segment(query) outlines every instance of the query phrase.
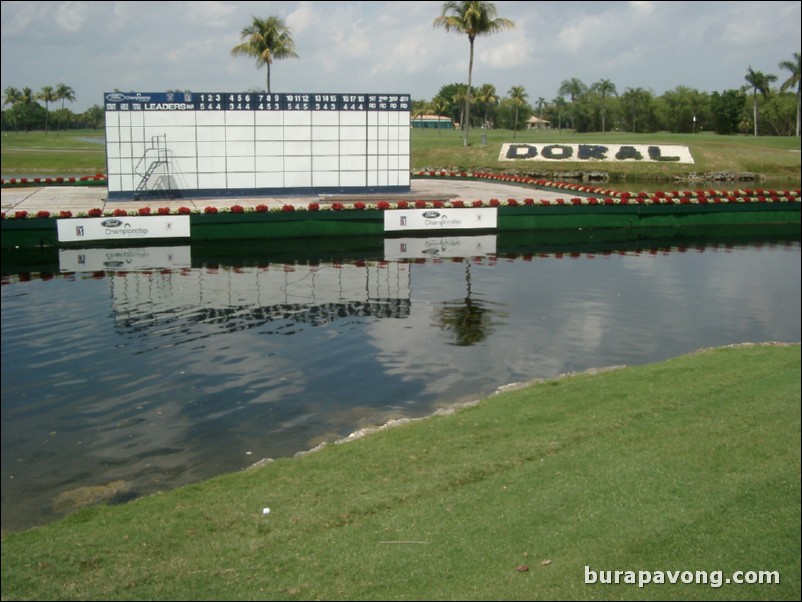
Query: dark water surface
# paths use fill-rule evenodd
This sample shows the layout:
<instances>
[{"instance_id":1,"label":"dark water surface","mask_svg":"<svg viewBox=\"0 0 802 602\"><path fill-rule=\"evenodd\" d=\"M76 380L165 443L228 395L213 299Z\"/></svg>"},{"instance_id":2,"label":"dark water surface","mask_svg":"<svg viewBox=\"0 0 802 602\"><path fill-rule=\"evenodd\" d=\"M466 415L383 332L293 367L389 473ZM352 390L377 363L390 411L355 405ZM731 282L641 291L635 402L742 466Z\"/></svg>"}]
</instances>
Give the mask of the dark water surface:
<instances>
[{"instance_id":1,"label":"dark water surface","mask_svg":"<svg viewBox=\"0 0 802 602\"><path fill-rule=\"evenodd\" d=\"M94 249L3 253L2 295L2 527L4 532L49 522L81 505L95 500L123 501L246 467L263 458L288 456L393 418L427 415L442 406L483 397L505 384L609 365L652 363L702 348L748 342L800 342L800 238L798 229L645 240L627 235L574 234L573 240L511 239L492 236L354 241L322 247L307 243L259 249L252 244L128 249Z\"/></svg>"}]
</instances>

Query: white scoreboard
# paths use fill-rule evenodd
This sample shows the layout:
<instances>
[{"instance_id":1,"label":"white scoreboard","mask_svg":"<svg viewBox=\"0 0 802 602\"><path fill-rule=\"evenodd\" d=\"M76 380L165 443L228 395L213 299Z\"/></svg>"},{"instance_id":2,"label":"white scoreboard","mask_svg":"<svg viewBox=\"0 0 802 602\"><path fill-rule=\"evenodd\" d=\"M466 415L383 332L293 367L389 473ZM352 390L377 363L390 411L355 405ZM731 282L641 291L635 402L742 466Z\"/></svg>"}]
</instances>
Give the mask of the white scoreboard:
<instances>
[{"instance_id":1,"label":"white scoreboard","mask_svg":"<svg viewBox=\"0 0 802 602\"><path fill-rule=\"evenodd\" d=\"M110 199L289 195L293 194L410 192L410 96L405 94L245 93L209 93L181 92L169 93L113 92L104 94L108 188Z\"/></svg>"}]
</instances>

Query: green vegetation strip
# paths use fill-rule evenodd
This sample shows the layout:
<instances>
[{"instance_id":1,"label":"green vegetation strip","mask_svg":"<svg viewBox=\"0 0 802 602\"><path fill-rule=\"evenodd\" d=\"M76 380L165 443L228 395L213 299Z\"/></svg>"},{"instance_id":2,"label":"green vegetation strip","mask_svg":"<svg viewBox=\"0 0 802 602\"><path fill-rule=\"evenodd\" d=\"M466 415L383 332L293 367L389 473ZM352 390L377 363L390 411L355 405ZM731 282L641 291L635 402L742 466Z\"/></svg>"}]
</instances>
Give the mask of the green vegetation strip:
<instances>
[{"instance_id":1,"label":"green vegetation strip","mask_svg":"<svg viewBox=\"0 0 802 602\"><path fill-rule=\"evenodd\" d=\"M6 536L2 543L2 599L19 599L301 599L522 599L786 600L800 597L800 345L738 346L700 352L658 364L568 376L504 392L454 413L383 429L367 437L118 506L85 509L56 524ZM586 571L721 571L722 584L613 585L584 583ZM741 585L724 582L741 571L756 578L759 571L776 571L781 583Z\"/></svg>"},{"instance_id":2,"label":"green vegetation strip","mask_svg":"<svg viewBox=\"0 0 802 602\"><path fill-rule=\"evenodd\" d=\"M800 171L799 139L794 137L723 136L710 133L674 134L663 132L636 134L619 132L574 134L552 130L531 130L515 132L501 129L483 131L471 130L470 147L463 147L462 132L413 129L411 133L411 172L430 169L485 170L537 174L553 179L561 179L559 175L578 171L605 172L612 178L636 181L673 181L688 174L723 173L755 173L769 182L773 179L784 178L798 180ZM2 170L4 176L61 174L92 175L106 172L105 146L91 140L102 140L104 130L71 130L59 134L39 132L9 133L2 138ZM515 143L618 144L659 144L688 146L696 164L623 162L615 163L589 162L567 162L499 161L501 144ZM488 144L480 143L483 133Z\"/></svg>"}]
</instances>

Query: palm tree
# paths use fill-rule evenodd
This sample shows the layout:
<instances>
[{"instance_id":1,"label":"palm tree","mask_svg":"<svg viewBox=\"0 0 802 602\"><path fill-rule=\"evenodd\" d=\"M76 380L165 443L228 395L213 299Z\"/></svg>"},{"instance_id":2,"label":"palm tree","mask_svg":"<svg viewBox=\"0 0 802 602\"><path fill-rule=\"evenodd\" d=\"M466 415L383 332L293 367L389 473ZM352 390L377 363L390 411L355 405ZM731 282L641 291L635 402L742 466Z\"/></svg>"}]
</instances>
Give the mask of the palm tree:
<instances>
[{"instance_id":1,"label":"palm tree","mask_svg":"<svg viewBox=\"0 0 802 602\"><path fill-rule=\"evenodd\" d=\"M508 92L509 96L515 107L515 116L513 138L516 137L517 128L520 108L524 105L528 96L523 86L512 86Z\"/></svg>"},{"instance_id":2,"label":"palm tree","mask_svg":"<svg viewBox=\"0 0 802 602\"><path fill-rule=\"evenodd\" d=\"M587 91L587 88L583 82L577 78L572 78L569 80L564 80L561 84L558 93L561 96L569 96L571 104L571 127L575 132L575 112L574 105L575 101Z\"/></svg>"},{"instance_id":3,"label":"palm tree","mask_svg":"<svg viewBox=\"0 0 802 602\"><path fill-rule=\"evenodd\" d=\"M453 31L460 34L467 34L470 48L467 90L465 101L465 115L466 119L463 125L463 145L468 147L468 124L472 73L474 58L474 43L477 36L488 35L516 27L514 22L505 18L497 17L497 10L495 4L491 2L475 1L450 1L443 4L441 10L441 15L434 20L433 27L442 27L448 32Z\"/></svg>"},{"instance_id":4,"label":"palm tree","mask_svg":"<svg viewBox=\"0 0 802 602\"><path fill-rule=\"evenodd\" d=\"M74 91L71 87L63 83L59 83L56 88L56 94L57 100L61 100L62 107L62 114L64 111L64 105L65 101L74 102L76 98ZM59 116L58 127L59 132L60 130L60 126L61 116Z\"/></svg>"},{"instance_id":5,"label":"palm tree","mask_svg":"<svg viewBox=\"0 0 802 602\"><path fill-rule=\"evenodd\" d=\"M602 133L604 133L606 124L605 123L606 97L609 95L617 95L616 86L609 80L603 79L598 82L594 83L591 87L592 90L599 94L601 106L602 126Z\"/></svg>"},{"instance_id":6,"label":"palm tree","mask_svg":"<svg viewBox=\"0 0 802 602\"><path fill-rule=\"evenodd\" d=\"M801 61L800 52L795 52L793 61L783 61L778 64L780 68L790 71L791 74L787 80L781 84L781 90L785 91L792 87L796 86L797 107L796 120L796 136L800 137L800 98L802 95L802 81L800 78L800 63Z\"/></svg>"},{"instance_id":7,"label":"palm tree","mask_svg":"<svg viewBox=\"0 0 802 602\"><path fill-rule=\"evenodd\" d=\"M48 131L49 102L58 100L55 89L51 86L45 86L42 87L40 91L36 96L36 98L45 102L45 135Z\"/></svg>"},{"instance_id":8,"label":"palm tree","mask_svg":"<svg viewBox=\"0 0 802 602\"><path fill-rule=\"evenodd\" d=\"M3 106L10 105L11 107L11 111L12 119L14 123L15 133L18 133L17 122L16 105L22 101L22 94L20 90L14 87L7 87L4 92Z\"/></svg>"},{"instance_id":9,"label":"palm tree","mask_svg":"<svg viewBox=\"0 0 802 602\"><path fill-rule=\"evenodd\" d=\"M747 75L744 77L753 91L753 107L754 135L758 137L758 118L757 93L760 92L763 97L767 97L770 91L770 83L777 80L777 76L772 74L765 74L759 71L755 71L749 66Z\"/></svg>"},{"instance_id":10,"label":"palm tree","mask_svg":"<svg viewBox=\"0 0 802 602\"><path fill-rule=\"evenodd\" d=\"M287 58L298 58L294 45L294 41L291 32L279 17L271 16L266 19L260 19L253 16L252 24L244 28L241 32L242 43L231 49L232 56L245 56L255 58L258 69L264 65L267 69L266 84L266 92L271 93L270 77L272 64L275 60Z\"/></svg>"},{"instance_id":11,"label":"palm tree","mask_svg":"<svg viewBox=\"0 0 802 602\"><path fill-rule=\"evenodd\" d=\"M496 94L495 86L491 84L483 84L479 89L477 93L477 101L484 105L485 113L484 125L487 126L490 122L488 116L490 107L495 107L498 103L499 100Z\"/></svg>"}]
</instances>

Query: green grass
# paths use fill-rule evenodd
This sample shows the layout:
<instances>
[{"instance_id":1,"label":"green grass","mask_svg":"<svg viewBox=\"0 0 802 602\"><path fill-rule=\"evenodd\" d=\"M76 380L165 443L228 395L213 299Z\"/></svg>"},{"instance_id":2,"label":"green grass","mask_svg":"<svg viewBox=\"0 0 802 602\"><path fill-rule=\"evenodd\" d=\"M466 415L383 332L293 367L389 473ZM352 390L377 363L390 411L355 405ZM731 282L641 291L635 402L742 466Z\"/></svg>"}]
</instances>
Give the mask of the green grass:
<instances>
[{"instance_id":1,"label":"green grass","mask_svg":"<svg viewBox=\"0 0 802 602\"><path fill-rule=\"evenodd\" d=\"M509 130L490 130L486 132L487 145L481 145L481 130L470 131L470 147L463 147L461 132L414 129L412 133L411 160L413 171L431 168L451 168L471 170L513 171L525 173L540 173L559 180L559 173L575 171L605 171L613 178L638 181L669 180L692 173L704 174L709 172L756 173L768 179L794 179L798 181L801 167L799 138L787 137L719 136L705 133L696 135L660 133L648 134L611 133L576 134L555 131L522 131L515 134ZM101 145L83 140L104 135L102 130L71 131L56 132L4 133L2 147L2 170L5 175L20 174L77 174L86 175L105 172L105 148ZM514 164L498 161L501 144L507 142L621 144L667 144L688 146L696 163L692 165L640 163L597 164L561 162L558 167L531 162Z\"/></svg>"},{"instance_id":2,"label":"green grass","mask_svg":"<svg viewBox=\"0 0 802 602\"><path fill-rule=\"evenodd\" d=\"M800 345L725 347L657 364L561 378L496 395L473 407L384 430L352 442L117 506L85 509L56 524L6 536L2 543L2 600L33 599L298 599L522 599L786 600L800 597ZM722 571L725 579L737 571L778 570L782 582L771 585L585 585L585 565L594 570Z\"/></svg>"},{"instance_id":3,"label":"green grass","mask_svg":"<svg viewBox=\"0 0 802 602\"><path fill-rule=\"evenodd\" d=\"M85 138L104 138L103 130L69 130L60 132L50 131L46 134L42 131L34 131L26 133L3 132L0 156L2 163L2 171L4 175L22 174L31 175L67 175L71 174L82 175L90 175L106 172L105 145L85 140Z\"/></svg>"},{"instance_id":4,"label":"green grass","mask_svg":"<svg viewBox=\"0 0 802 602\"><path fill-rule=\"evenodd\" d=\"M755 173L770 179L800 178L800 139L793 137L720 136L713 134L673 134L661 132L651 134L611 133L574 134L566 132L536 130L517 132L515 136L508 130L486 130L487 145L482 145L482 132L476 129L470 132L470 147L464 148L460 131L417 130L412 133L412 162L415 170L440 167L471 170L514 171L521 173L545 173L550 176L564 172L579 171L607 172L612 179L646 180L669 180L692 173L703 174L710 172ZM560 162L558 167L551 163L498 161L501 144L510 142L524 143L607 144L658 144L687 146L696 162L692 165L665 163L600 163Z\"/></svg>"}]
</instances>

